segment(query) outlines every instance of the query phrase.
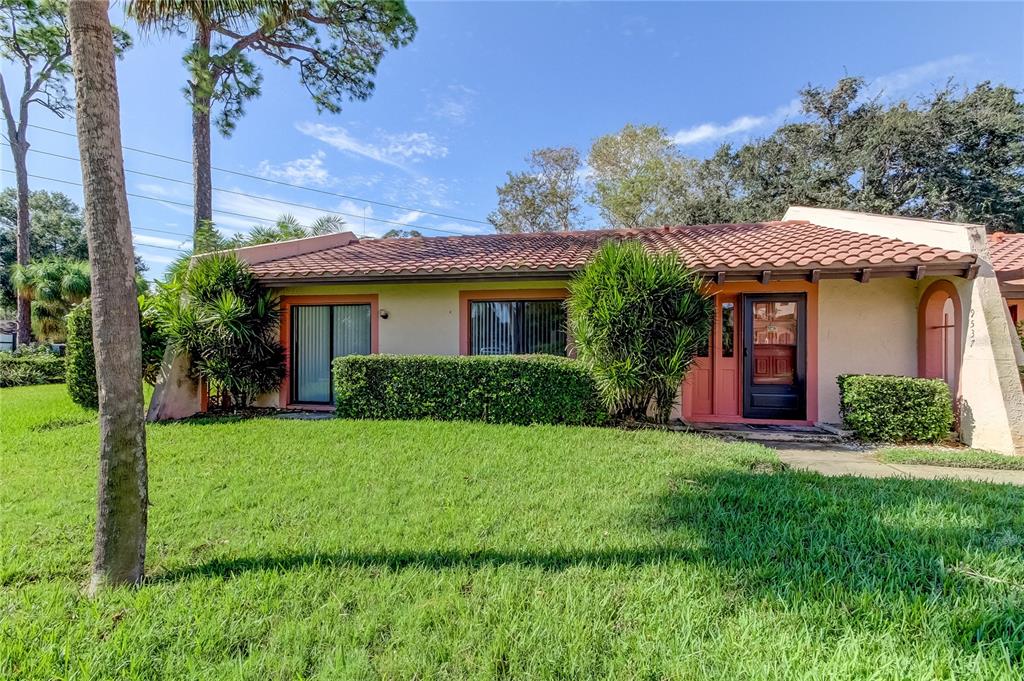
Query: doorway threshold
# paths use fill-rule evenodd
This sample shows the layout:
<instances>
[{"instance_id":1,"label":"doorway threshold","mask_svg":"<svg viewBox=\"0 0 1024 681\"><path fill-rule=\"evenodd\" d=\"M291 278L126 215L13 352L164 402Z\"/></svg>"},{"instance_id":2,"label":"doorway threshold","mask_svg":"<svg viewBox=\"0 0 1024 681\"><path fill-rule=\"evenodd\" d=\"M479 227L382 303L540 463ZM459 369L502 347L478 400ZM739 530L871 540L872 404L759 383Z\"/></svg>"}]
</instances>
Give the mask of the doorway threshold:
<instances>
[{"instance_id":1,"label":"doorway threshold","mask_svg":"<svg viewBox=\"0 0 1024 681\"><path fill-rule=\"evenodd\" d=\"M688 432L694 432L718 437L757 441L776 442L834 443L843 441L847 435L846 431L829 424L811 426L795 425L729 423L684 422L679 421L675 429Z\"/></svg>"}]
</instances>

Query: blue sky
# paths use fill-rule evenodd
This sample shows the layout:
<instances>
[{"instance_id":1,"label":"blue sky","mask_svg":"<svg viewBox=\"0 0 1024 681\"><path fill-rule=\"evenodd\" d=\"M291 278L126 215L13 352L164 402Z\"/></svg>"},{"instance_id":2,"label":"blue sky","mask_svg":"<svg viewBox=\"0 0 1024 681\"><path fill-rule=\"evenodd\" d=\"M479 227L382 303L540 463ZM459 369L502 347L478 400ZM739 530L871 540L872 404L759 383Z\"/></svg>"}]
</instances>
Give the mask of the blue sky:
<instances>
[{"instance_id":1,"label":"blue sky","mask_svg":"<svg viewBox=\"0 0 1024 681\"><path fill-rule=\"evenodd\" d=\"M214 136L214 166L331 192L318 194L215 171L213 186L240 193L214 192L215 220L224 231L244 230L259 221L233 213L271 219L285 211L307 221L326 210L342 212L356 233L378 234L394 226L377 220L405 223L428 234L489 232L485 221L506 170L521 170L524 156L535 147L570 144L585 150L593 139L631 122L665 125L687 154L705 156L723 141L742 142L794 117L793 98L808 83L830 85L845 74L865 76L874 90L895 98L927 93L951 77L970 84L986 79L1024 88L1024 4L1018 3L576 3L410 3L420 27L414 43L385 57L371 101L347 103L339 115L318 115L294 73L266 64L262 98L251 102L231 139ZM137 36L135 46L119 65L123 144L184 159L190 156L190 116L182 94L184 40L157 35ZM137 247L155 277L188 241L191 224L189 207L132 197L130 202ZM188 204L192 198L189 185L128 173L129 193ZM125 151L126 169L190 181L189 165ZM78 163L30 153L30 173L80 183ZM34 129L30 141L36 150L78 156L74 138ZM67 131L75 127L35 108L32 123ZM33 179L33 187L62 190L80 202L80 187ZM10 170L10 152L5 146L0 162ZM402 205L409 211L372 204L366 200ZM2 172L4 186L12 184L12 175ZM462 218L432 216L424 210Z\"/></svg>"}]
</instances>

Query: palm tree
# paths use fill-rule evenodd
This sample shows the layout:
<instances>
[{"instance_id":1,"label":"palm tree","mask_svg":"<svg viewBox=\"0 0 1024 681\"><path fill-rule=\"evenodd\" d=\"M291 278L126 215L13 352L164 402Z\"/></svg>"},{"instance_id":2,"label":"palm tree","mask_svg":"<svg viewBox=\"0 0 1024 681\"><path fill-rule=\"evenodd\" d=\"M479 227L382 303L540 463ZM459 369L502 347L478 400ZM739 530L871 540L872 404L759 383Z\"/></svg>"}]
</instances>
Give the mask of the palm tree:
<instances>
[{"instance_id":1,"label":"palm tree","mask_svg":"<svg viewBox=\"0 0 1024 681\"><path fill-rule=\"evenodd\" d=\"M99 408L100 439L97 517L89 594L94 594L107 585L137 584L144 574L147 523L148 487L145 431L144 426L139 308L136 297L133 247L125 184L113 36L105 3L92 0L70 0L68 15L77 106L76 124L83 179L84 213L93 276L91 298Z\"/></svg>"},{"instance_id":2,"label":"palm tree","mask_svg":"<svg viewBox=\"0 0 1024 681\"><path fill-rule=\"evenodd\" d=\"M308 225L303 225L293 216L289 214L284 214L271 226L254 226L247 235L240 235L234 238L231 243L232 247L250 246L322 235L341 231L346 224L339 216L327 215L321 216Z\"/></svg>"},{"instance_id":3,"label":"palm tree","mask_svg":"<svg viewBox=\"0 0 1024 681\"><path fill-rule=\"evenodd\" d=\"M37 338L50 342L63 342L66 336L65 317L74 306L90 295L90 270L88 262L59 258L50 258L25 265L16 265L12 268L11 279L19 295L32 302L33 331Z\"/></svg>"}]
</instances>

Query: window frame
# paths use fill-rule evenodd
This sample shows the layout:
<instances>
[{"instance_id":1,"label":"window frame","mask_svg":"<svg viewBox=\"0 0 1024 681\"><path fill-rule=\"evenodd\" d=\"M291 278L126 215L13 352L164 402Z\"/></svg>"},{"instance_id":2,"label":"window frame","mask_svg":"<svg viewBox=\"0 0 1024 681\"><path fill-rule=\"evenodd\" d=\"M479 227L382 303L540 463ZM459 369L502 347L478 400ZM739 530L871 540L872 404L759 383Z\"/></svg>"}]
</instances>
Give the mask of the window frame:
<instances>
[{"instance_id":1,"label":"window frame","mask_svg":"<svg viewBox=\"0 0 1024 681\"><path fill-rule=\"evenodd\" d=\"M492 356L538 354L553 354L540 352L526 352L523 347L526 343L527 331L526 325L527 321L526 306L530 303L561 303L562 301L548 299L544 300L514 299L510 300L469 300L469 345L467 354L474 356L481 354L473 351L473 305L500 304L504 303L512 305L509 325L513 327L512 338L513 352L496 354ZM552 356L568 356L568 328L563 328L566 338L564 354ZM560 306L564 317L564 306Z\"/></svg>"},{"instance_id":2,"label":"window frame","mask_svg":"<svg viewBox=\"0 0 1024 681\"><path fill-rule=\"evenodd\" d=\"M512 289L468 290L459 292L460 306L459 321L460 325L459 344L459 355L471 356L472 315L471 308L473 302L517 302L564 301L568 296L568 291L563 288L539 289ZM568 328L566 328L566 349L565 356L574 357L572 339Z\"/></svg>"},{"instance_id":3,"label":"window frame","mask_svg":"<svg viewBox=\"0 0 1024 681\"><path fill-rule=\"evenodd\" d=\"M372 349L373 329L373 313L372 306L367 302L348 302L344 303L296 304L291 306L292 315L290 323L291 327L291 346L292 352L289 357L289 372L301 358L300 349L297 342L298 327L297 318L294 313L301 308L327 308L328 312L327 326L328 334L327 346L328 354L328 401L299 400L298 395L299 386L297 381L291 381L289 403L297 405L330 405L334 404L333 382L330 368L334 359L335 309L339 307L367 307L371 316L368 330L370 335L370 344Z\"/></svg>"},{"instance_id":4,"label":"window frame","mask_svg":"<svg viewBox=\"0 0 1024 681\"><path fill-rule=\"evenodd\" d=\"M366 294L322 295L286 295L280 297L280 307L281 311L279 340L285 351L286 370L278 394L278 406L283 409L292 406L301 406L312 409L332 409L331 403L301 403L292 401L293 391L293 366L292 355L294 347L292 336L292 308L298 306L308 306L364 304L370 304L370 354L379 354L379 296L375 292Z\"/></svg>"}]
</instances>

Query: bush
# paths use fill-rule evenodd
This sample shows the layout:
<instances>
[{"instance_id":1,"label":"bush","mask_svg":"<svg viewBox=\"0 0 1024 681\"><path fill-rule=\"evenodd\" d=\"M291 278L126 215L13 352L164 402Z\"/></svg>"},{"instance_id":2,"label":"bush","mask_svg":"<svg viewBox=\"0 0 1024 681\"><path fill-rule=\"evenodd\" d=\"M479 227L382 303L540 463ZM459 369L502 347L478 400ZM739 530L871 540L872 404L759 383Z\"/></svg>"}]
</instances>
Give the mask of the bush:
<instances>
[{"instance_id":1,"label":"bush","mask_svg":"<svg viewBox=\"0 0 1024 681\"><path fill-rule=\"evenodd\" d=\"M617 243L609 242L600 249L593 260L570 283L567 305L569 324L580 359L591 369L610 410L628 418L644 420L653 402L659 422L666 422L682 382L694 359L708 347L714 312L703 278L680 263L674 254L650 254L641 244L634 242Z\"/></svg>"},{"instance_id":2,"label":"bush","mask_svg":"<svg viewBox=\"0 0 1024 681\"><path fill-rule=\"evenodd\" d=\"M944 381L937 379L925 379L895 376L859 375L838 376L842 415L845 425L862 440L892 442L932 442L942 440L948 436L954 425L954 418L950 389Z\"/></svg>"},{"instance_id":3,"label":"bush","mask_svg":"<svg viewBox=\"0 0 1024 681\"><path fill-rule=\"evenodd\" d=\"M278 340L280 312L278 300L274 293L258 284L247 264L232 254L208 254L198 258L188 268L180 268L162 289L159 305L160 328L174 351L189 358L192 377L206 379L212 404L247 408L259 395L277 390L284 376L284 351Z\"/></svg>"},{"instance_id":4,"label":"bush","mask_svg":"<svg viewBox=\"0 0 1024 681\"><path fill-rule=\"evenodd\" d=\"M92 333L91 302L87 299L73 308L66 318L66 382L69 395L75 403L85 408L98 409L98 394Z\"/></svg>"},{"instance_id":5,"label":"bush","mask_svg":"<svg viewBox=\"0 0 1024 681\"><path fill-rule=\"evenodd\" d=\"M583 364L573 359L544 355L518 356L415 356L373 355L340 357L334 360L333 371L337 416L347 418L398 419L478 420L494 423L597 425L608 417L594 380Z\"/></svg>"},{"instance_id":6,"label":"bush","mask_svg":"<svg viewBox=\"0 0 1024 681\"><path fill-rule=\"evenodd\" d=\"M87 299L72 309L66 318L67 334L66 352L67 358L67 389L73 401L86 408L98 409L98 388L96 379L90 301ZM148 295L139 295L143 379L151 385L155 385L161 368L166 339L159 327L155 299Z\"/></svg>"},{"instance_id":7,"label":"bush","mask_svg":"<svg viewBox=\"0 0 1024 681\"><path fill-rule=\"evenodd\" d=\"M23 346L12 352L0 352L0 387L6 387L58 383L64 381L64 358L57 355L45 346Z\"/></svg>"}]
</instances>

